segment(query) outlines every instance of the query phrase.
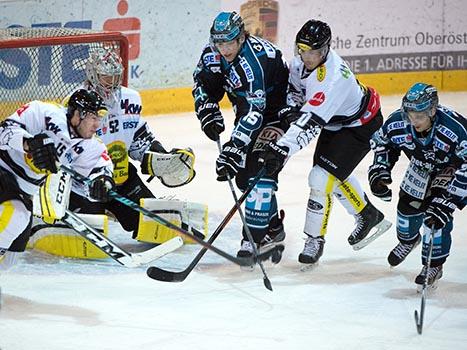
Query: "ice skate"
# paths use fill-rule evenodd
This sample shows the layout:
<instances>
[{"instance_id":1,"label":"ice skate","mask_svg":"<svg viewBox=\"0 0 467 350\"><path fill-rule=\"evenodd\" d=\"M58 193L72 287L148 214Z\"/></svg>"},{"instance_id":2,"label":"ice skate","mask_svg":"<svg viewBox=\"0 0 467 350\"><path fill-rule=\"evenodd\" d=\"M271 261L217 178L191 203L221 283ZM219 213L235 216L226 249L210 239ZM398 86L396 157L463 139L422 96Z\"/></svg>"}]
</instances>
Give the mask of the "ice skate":
<instances>
[{"instance_id":1,"label":"ice skate","mask_svg":"<svg viewBox=\"0 0 467 350\"><path fill-rule=\"evenodd\" d=\"M280 210L274 223L271 220L271 225L269 226L267 234L263 238L260 243L260 250L263 251L273 245L283 242L285 239L285 232L283 222L285 215L283 210Z\"/></svg>"},{"instance_id":2,"label":"ice skate","mask_svg":"<svg viewBox=\"0 0 467 350\"><path fill-rule=\"evenodd\" d=\"M237 257L242 258L250 258L254 256L254 249L253 244L256 244L251 242L244 239L242 239L241 243L241 247L240 249L237 253ZM254 265L250 266L241 266L241 270L250 271L254 270Z\"/></svg>"},{"instance_id":3,"label":"ice skate","mask_svg":"<svg viewBox=\"0 0 467 350\"><path fill-rule=\"evenodd\" d=\"M411 253L413 249L419 245L421 241L421 236L418 234L416 241L412 243L405 243L399 242L397 246L390 252L387 258L389 264L393 267L397 266L405 260L407 256Z\"/></svg>"},{"instance_id":4,"label":"ice skate","mask_svg":"<svg viewBox=\"0 0 467 350\"><path fill-rule=\"evenodd\" d=\"M384 219L384 214L377 209L369 202L368 202L367 206L359 213L355 215L356 223L357 226L348 238L348 241L355 251L363 248L380 236L390 228L392 224L388 221Z\"/></svg>"},{"instance_id":5,"label":"ice skate","mask_svg":"<svg viewBox=\"0 0 467 350\"><path fill-rule=\"evenodd\" d=\"M322 237L314 237L308 236L306 239L303 251L298 257L298 261L303 264L300 271L307 271L316 267L318 263L319 258L322 256L324 247L325 239Z\"/></svg>"},{"instance_id":6,"label":"ice skate","mask_svg":"<svg viewBox=\"0 0 467 350\"><path fill-rule=\"evenodd\" d=\"M443 266L441 265L439 266L433 267L429 267L428 269L428 273L427 288L433 290L437 288L438 282L441 277L442 277L443 273ZM415 277L415 282L417 285L417 292L421 294L425 280L427 272L427 267L425 266L424 265L419 275Z\"/></svg>"}]
</instances>

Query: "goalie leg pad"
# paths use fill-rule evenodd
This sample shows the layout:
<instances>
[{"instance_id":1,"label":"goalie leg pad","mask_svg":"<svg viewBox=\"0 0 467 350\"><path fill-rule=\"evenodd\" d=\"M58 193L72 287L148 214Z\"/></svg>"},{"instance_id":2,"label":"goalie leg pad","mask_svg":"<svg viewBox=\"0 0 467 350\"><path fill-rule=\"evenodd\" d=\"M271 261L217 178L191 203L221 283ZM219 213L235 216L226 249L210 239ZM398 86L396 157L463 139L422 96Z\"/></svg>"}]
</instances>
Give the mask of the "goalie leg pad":
<instances>
[{"instance_id":1,"label":"goalie leg pad","mask_svg":"<svg viewBox=\"0 0 467 350\"><path fill-rule=\"evenodd\" d=\"M33 228L36 232L30 239L28 247L40 251L56 256L85 259L105 259L109 257L106 254L97 248L90 242L79 235L72 229L63 224L53 225L45 225L37 219ZM84 214L77 214L94 228L103 231L104 236L108 236L108 218L106 215Z\"/></svg>"},{"instance_id":2,"label":"goalie leg pad","mask_svg":"<svg viewBox=\"0 0 467 350\"><path fill-rule=\"evenodd\" d=\"M140 200L140 205L146 209L150 210L173 224L190 231L191 227L195 228L206 236L208 232L208 209L207 205L198 203L173 200L163 200L152 198L145 198ZM181 235L176 231L171 229L166 226L161 224L154 220L140 214L139 224L139 228L135 238L139 241L159 244ZM185 243L193 243L193 240L182 237Z\"/></svg>"},{"instance_id":3,"label":"goalie leg pad","mask_svg":"<svg viewBox=\"0 0 467 350\"><path fill-rule=\"evenodd\" d=\"M27 203L16 199L12 200L8 200L0 203L0 248L11 250L9 251L21 252L25 250L26 244L29 237L31 220L30 206L28 207Z\"/></svg>"}]
</instances>

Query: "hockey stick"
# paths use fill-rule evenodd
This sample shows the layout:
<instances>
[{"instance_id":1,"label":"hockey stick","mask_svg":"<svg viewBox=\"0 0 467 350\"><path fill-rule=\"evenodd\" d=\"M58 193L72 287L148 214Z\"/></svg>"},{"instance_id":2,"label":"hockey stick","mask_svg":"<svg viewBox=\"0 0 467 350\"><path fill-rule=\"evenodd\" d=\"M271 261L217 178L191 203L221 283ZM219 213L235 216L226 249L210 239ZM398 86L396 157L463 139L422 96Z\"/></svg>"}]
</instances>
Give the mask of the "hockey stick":
<instances>
[{"instance_id":1,"label":"hockey stick","mask_svg":"<svg viewBox=\"0 0 467 350\"><path fill-rule=\"evenodd\" d=\"M182 228L175 225L149 210L142 207L127 198L123 197L113 190L109 190L108 194L111 198L120 202L167 227L174 230L198 243L208 249L220 255L230 261L241 266L250 266L255 264L256 262L255 258L238 258L233 256L203 240L196 235L193 234ZM76 180L85 184L89 184L90 180L77 172L67 167L62 165L61 168L63 171L67 172ZM271 250L256 258L261 259L263 256L267 259L272 254ZM194 232L196 228L192 228ZM199 236L203 234L199 232Z\"/></svg>"},{"instance_id":2,"label":"hockey stick","mask_svg":"<svg viewBox=\"0 0 467 350\"><path fill-rule=\"evenodd\" d=\"M87 240L118 263L126 267L136 267L147 264L175 250L183 245L183 240L179 237L175 237L168 241L160 245L140 253L129 253L108 238L92 227L76 214L67 209L66 208L65 215L61 220L76 232Z\"/></svg>"},{"instance_id":3,"label":"hockey stick","mask_svg":"<svg viewBox=\"0 0 467 350\"><path fill-rule=\"evenodd\" d=\"M231 178L227 175L227 179L231 192L243 225L243 228L245 232L247 237L253 248L253 252L254 256L258 256L259 252L253 238L250 230L247 225L245 217L239 203L237 195ZM259 265L263 274L263 281L264 285L268 290L273 291L271 283L267 275L264 267L261 261L258 261L258 265ZM219 152L220 154L222 151L221 143L219 137L216 141Z\"/></svg>"},{"instance_id":4,"label":"hockey stick","mask_svg":"<svg viewBox=\"0 0 467 350\"><path fill-rule=\"evenodd\" d=\"M148 268L147 273L150 278L166 282L181 282L185 280L207 251L207 248L203 248L196 256L186 269L181 271L169 271L153 266ZM222 231L234 215L238 206L244 202L258 181L265 173L265 169L261 169L257 175L243 193L236 204L233 206L215 230L207 242L212 244ZM273 255L275 251L280 253L284 249L283 246L277 245L275 250L272 249L259 255L258 259L264 260Z\"/></svg>"},{"instance_id":5,"label":"hockey stick","mask_svg":"<svg viewBox=\"0 0 467 350\"><path fill-rule=\"evenodd\" d=\"M433 224L430 233L430 238L429 249L426 264L426 273L423 285L421 301L420 317L417 310L414 311L414 315L418 334L422 335L425 308L426 298L428 279L428 270L431 264L432 252L434 241L434 235L435 229Z\"/></svg>"}]
</instances>

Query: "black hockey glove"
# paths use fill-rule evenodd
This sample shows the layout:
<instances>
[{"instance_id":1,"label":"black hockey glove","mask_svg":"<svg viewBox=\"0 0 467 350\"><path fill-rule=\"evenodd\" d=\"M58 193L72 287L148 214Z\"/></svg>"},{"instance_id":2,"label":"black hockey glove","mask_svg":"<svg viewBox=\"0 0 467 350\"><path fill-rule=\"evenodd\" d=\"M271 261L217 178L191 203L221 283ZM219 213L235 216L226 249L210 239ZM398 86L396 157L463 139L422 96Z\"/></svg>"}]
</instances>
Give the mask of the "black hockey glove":
<instances>
[{"instance_id":1,"label":"black hockey glove","mask_svg":"<svg viewBox=\"0 0 467 350\"><path fill-rule=\"evenodd\" d=\"M259 157L258 162L260 166L264 166L266 169L266 173L268 176L272 176L279 172L284 165L286 160L288 156L289 148L286 146L280 146L273 142L270 142L262 153Z\"/></svg>"},{"instance_id":2,"label":"black hockey glove","mask_svg":"<svg viewBox=\"0 0 467 350\"><path fill-rule=\"evenodd\" d=\"M424 222L426 226L431 227L434 225L435 230L441 229L449 222L452 220L454 211L456 206L451 200L448 196L442 196L438 197L434 197L431 202L426 211Z\"/></svg>"},{"instance_id":3,"label":"black hockey glove","mask_svg":"<svg viewBox=\"0 0 467 350\"><path fill-rule=\"evenodd\" d=\"M92 180L89 186L89 192L90 198L96 201L101 202L106 202L111 199L108 192L114 188L115 184L112 178L104 175L101 175Z\"/></svg>"},{"instance_id":4,"label":"black hockey glove","mask_svg":"<svg viewBox=\"0 0 467 350\"><path fill-rule=\"evenodd\" d=\"M375 196L385 201L391 201L392 197L392 191L387 185L392 183L391 175L388 169L380 164L375 164L369 167L368 176L371 191Z\"/></svg>"},{"instance_id":5,"label":"black hockey glove","mask_svg":"<svg viewBox=\"0 0 467 350\"><path fill-rule=\"evenodd\" d=\"M283 108L278 112L278 117L281 123L281 127L285 130L287 130L290 126L290 125L301 117L303 113L299 111L301 108L297 106L287 106Z\"/></svg>"},{"instance_id":6,"label":"black hockey glove","mask_svg":"<svg viewBox=\"0 0 467 350\"><path fill-rule=\"evenodd\" d=\"M223 145L222 151L216 161L216 172L218 176L217 179L219 181L226 181L229 179L234 178L237 173L239 169L244 167L245 160L246 158L246 154L244 150L235 146L235 144L231 141L229 141Z\"/></svg>"},{"instance_id":7,"label":"black hockey glove","mask_svg":"<svg viewBox=\"0 0 467 350\"><path fill-rule=\"evenodd\" d=\"M218 103L208 102L201 105L197 108L196 113L198 118L201 123L201 127L203 131L207 136L210 140L217 141L219 138L219 136L225 129L223 117L219 109Z\"/></svg>"},{"instance_id":8,"label":"black hockey glove","mask_svg":"<svg viewBox=\"0 0 467 350\"><path fill-rule=\"evenodd\" d=\"M46 170L57 174L58 170L56 162L58 159L56 150L55 145L52 139L45 133L40 133L31 138L25 139L28 149L27 153L32 157L32 161L35 167L41 170Z\"/></svg>"}]
</instances>

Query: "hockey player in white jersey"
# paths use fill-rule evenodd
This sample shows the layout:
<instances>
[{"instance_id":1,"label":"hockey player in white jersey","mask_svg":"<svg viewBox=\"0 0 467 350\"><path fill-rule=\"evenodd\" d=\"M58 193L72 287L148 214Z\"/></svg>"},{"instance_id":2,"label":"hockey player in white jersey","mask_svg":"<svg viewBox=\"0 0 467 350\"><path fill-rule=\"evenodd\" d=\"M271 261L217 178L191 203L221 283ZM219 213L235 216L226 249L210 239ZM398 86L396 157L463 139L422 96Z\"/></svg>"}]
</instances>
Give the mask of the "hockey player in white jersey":
<instances>
[{"instance_id":1,"label":"hockey player in white jersey","mask_svg":"<svg viewBox=\"0 0 467 350\"><path fill-rule=\"evenodd\" d=\"M80 192L94 201L107 201L107 191L112 188L114 183L112 179L113 166L104 144L94 137L96 131L100 124L101 112L105 112L103 101L96 93L84 90L78 90L70 98L67 109L60 106L39 101L33 101L23 106L0 124L0 256L0 268L5 269L14 264L18 253L23 252L29 239L32 219L32 197L50 173L55 173L59 170L57 162L70 167L90 179L90 185L79 187Z\"/></svg>"},{"instance_id":2,"label":"hockey player in white jersey","mask_svg":"<svg viewBox=\"0 0 467 350\"><path fill-rule=\"evenodd\" d=\"M154 194L150 191L138 175L136 167L130 162L129 158L140 163L142 173L157 177L168 187L175 187L187 184L194 178L195 174L193 167L194 161L194 155L191 149L174 149L169 152L165 150L161 143L155 139L145 120L141 118L142 104L140 94L135 90L122 86L123 65L119 56L112 49L98 49L91 52L86 68L87 79L83 88L96 92L103 98L108 111L107 115L96 132L106 146L114 166L113 178L116 184L116 192L138 204L142 198L155 198ZM152 231L149 236L140 236L145 233L138 231L139 223L142 219L138 212L115 200L105 203L92 203L73 189L70 198L70 209L81 213L102 214L107 210L113 213L124 229L133 233L133 238L144 241L150 241L154 235Z\"/></svg>"},{"instance_id":3,"label":"hockey player in white jersey","mask_svg":"<svg viewBox=\"0 0 467 350\"><path fill-rule=\"evenodd\" d=\"M381 112L379 97L376 91L359 83L343 59L330 47L331 37L331 29L326 23L316 20L308 20L297 34L295 43L297 52L290 65L288 100L288 107L280 112L283 118L295 121L284 136L275 143L271 143L260 161L264 162L269 173L274 172L281 168L288 158L309 144L313 139L318 138L311 171L308 177L310 192L307 208L304 231L307 236L303 252L299 256L299 262L306 264L315 264L322 255L330 212L334 195L356 219L356 226L347 241L356 249L362 248L389 228L390 223L384 220L384 215L371 204L352 172L368 152L370 136L382 125L383 119Z\"/></svg>"}]
</instances>

